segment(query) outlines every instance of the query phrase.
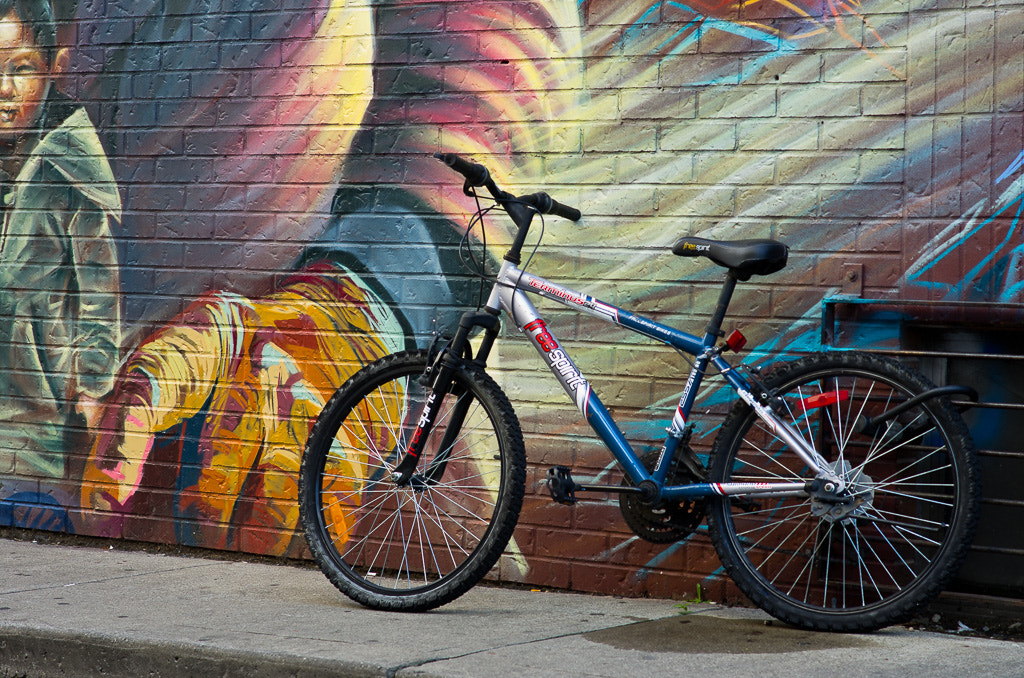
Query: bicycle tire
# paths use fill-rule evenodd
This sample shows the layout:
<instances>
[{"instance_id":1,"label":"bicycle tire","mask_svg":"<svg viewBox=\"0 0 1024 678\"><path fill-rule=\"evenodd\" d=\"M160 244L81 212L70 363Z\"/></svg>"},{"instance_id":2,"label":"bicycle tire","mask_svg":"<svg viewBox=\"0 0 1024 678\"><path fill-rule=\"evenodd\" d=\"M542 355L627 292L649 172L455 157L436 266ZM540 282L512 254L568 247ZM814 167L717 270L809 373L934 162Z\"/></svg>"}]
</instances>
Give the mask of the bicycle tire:
<instances>
[{"instance_id":1,"label":"bicycle tire","mask_svg":"<svg viewBox=\"0 0 1024 678\"><path fill-rule=\"evenodd\" d=\"M737 587L755 604L782 621L808 630L869 631L906 620L937 595L954 577L969 548L977 520L980 483L974 447L962 418L946 398L930 398L878 426L865 425L866 419L933 387L923 376L893 360L861 352L813 355L779 367L763 380L777 410L853 488L857 501L841 507L810 497L716 497L709 502L709 531L716 552ZM737 403L727 417L713 447L710 474L712 483L810 480L807 466L743 403Z\"/></svg>"},{"instance_id":2,"label":"bicycle tire","mask_svg":"<svg viewBox=\"0 0 1024 678\"><path fill-rule=\"evenodd\" d=\"M422 611L446 604L470 589L492 569L511 538L523 501L525 481L525 451L519 423L506 395L482 369L465 366L456 371L452 387L421 455L416 475L402 488L391 479L430 392L420 381L429 360L425 350L392 354L360 370L333 395L314 424L301 463L299 483L300 513L309 549L322 571L339 590L363 605L377 610ZM447 451L439 450L455 400L463 394L472 399L461 429Z\"/></svg>"}]
</instances>

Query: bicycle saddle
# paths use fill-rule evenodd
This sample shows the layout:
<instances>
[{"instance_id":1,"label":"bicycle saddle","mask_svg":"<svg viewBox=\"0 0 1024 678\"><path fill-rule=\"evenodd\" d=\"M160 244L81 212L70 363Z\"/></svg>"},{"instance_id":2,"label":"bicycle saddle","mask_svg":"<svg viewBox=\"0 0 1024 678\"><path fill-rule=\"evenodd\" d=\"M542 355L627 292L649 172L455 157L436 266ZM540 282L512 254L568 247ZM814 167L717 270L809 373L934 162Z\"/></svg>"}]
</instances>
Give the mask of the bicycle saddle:
<instances>
[{"instance_id":1,"label":"bicycle saddle","mask_svg":"<svg viewBox=\"0 0 1024 678\"><path fill-rule=\"evenodd\" d=\"M788 256L788 246L778 241L765 239L761 240L718 241L695 237L683 237L673 245L672 252L678 256L695 257L702 256L721 266L728 268L738 280L746 281L753 275L767 275L785 268Z\"/></svg>"}]
</instances>

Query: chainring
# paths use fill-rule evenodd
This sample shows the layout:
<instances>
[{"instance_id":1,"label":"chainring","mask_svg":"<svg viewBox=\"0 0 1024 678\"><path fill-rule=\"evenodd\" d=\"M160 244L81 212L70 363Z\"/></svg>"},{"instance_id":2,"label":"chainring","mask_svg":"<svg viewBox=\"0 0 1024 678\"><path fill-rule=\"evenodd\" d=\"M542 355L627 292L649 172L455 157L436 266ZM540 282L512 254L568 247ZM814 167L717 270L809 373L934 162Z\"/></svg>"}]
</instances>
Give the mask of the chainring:
<instances>
[{"instance_id":1,"label":"chainring","mask_svg":"<svg viewBox=\"0 0 1024 678\"><path fill-rule=\"evenodd\" d=\"M647 541L660 544L677 542L692 534L702 523L705 515L706 499L673 501L654 504L645 504L637 494L628 494L624 493L619 495L619 507L625 522L636 535ZM671 464L666 482L673 485L678 485L701 482L694 474L679 463L678 454ZM653 471L659 457L659 452L652 452L643 456L640 460L648 471ZM622 486L634 486L628 477L622 480ZM680 449L679 454L688 453Z\"/></svg>"}]
</instances>

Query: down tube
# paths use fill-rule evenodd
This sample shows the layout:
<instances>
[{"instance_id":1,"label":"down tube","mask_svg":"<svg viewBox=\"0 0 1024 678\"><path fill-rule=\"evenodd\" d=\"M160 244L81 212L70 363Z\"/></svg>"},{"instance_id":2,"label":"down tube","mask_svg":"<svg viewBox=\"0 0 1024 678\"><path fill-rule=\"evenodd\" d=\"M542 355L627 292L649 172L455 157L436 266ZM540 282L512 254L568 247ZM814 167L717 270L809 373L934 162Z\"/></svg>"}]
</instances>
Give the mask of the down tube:
<instances>
[{"instance_id":1,"label":"down tube","mask_svg":"<svg viewBox=\"0 0 1024 678\"><path fill-rule=\"evenodd\" d=\"M505 288L501 294L501 302L516 324L530 340L584 417L622 466L625 472L636 485L651 477L639 462L625 437L618 428L607 409L593 391L589 383L556 338L547 327L545 322L523 291Z\"/></svg>"}]
</instances>

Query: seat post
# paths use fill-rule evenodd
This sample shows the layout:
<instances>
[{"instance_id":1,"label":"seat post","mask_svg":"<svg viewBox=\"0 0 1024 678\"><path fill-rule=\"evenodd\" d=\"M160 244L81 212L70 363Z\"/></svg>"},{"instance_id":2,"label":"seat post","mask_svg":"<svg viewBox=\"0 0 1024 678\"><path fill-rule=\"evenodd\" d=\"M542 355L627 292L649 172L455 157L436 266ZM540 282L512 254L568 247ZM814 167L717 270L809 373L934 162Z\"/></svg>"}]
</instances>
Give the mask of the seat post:
<instances>
[{"instance_id":1,"label":"seat post","mask_svg":"<svg viewBox=\"0 0 1024 678\"><path fill-rule=\"evenodd\" d=\"M722 287L716 307L706 328L706 333L705 342L713 342L724 335L721 326L724 321L725 316L737 283L737 278L733 270L729 270Z\"/></svg>"}]
</instances>

